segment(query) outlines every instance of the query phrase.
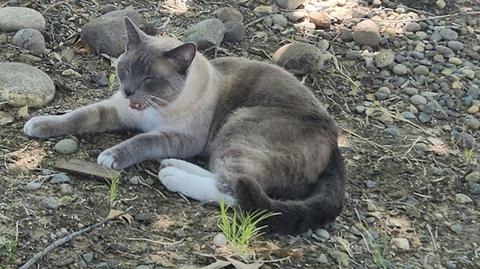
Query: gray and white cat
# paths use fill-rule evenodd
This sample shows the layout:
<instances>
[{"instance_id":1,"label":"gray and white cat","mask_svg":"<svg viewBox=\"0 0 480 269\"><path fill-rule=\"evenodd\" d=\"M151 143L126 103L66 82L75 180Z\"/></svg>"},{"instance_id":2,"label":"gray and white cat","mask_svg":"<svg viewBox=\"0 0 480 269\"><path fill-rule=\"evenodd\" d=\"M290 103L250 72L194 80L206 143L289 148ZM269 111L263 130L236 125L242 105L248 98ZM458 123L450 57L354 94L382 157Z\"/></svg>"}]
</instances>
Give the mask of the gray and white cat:
<instances>
[{"instance_id":1,"label":"gray and white cat","mask_svg":"<svg viewBox=\"0 0 480 269\"><path fill-rule=\"evenodd\" d=\"M101 152L96 162L110 168L122 169L145 160L162 159L159 175L160 181L168 190L181 193L193 199L208 202L217 202L221 199L232 205L238 205L245 210L263 209L282 213L266 221L271 231L285 233L297 233L334 221L342 210L344 198L345 170L344 162L337 145L337 128L334 121L309 89L304 86L292 75L280 67L265 63L232 57L220 58L210 61L197 52L194 44L181 42L172 38L147 36L126 17L127 40L126 51L118 58L117 67L120 89L110 99L78 109L66 114L34 117L25 124L24 131L28 136L44 138L72 133L103 132L124 129L136 129L144 132ZM208 170L182 160L203 153L209 154Z\"/></svg>"}]
</instances>

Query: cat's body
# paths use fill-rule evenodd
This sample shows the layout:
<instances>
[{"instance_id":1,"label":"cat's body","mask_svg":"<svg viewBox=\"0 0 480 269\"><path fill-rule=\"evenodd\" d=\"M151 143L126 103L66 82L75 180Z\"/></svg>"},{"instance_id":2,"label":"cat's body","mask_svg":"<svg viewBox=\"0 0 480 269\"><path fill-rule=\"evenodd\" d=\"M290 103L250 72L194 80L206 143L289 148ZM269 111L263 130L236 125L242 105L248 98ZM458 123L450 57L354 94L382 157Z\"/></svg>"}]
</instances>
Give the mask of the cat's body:
<instances>
[{"instance_id":1,"label":"cat's body","mask_svg":"<svg viewBox=\"0 0 480 269\"><path fill-rule=\"evenodd\" d=\"M267 221L273 231L293 233L322 225L335 220L343 206L345 169L337 144L337 129L334 122L310 90L301 84L295 77L279 67L241 58L220 58L208 62L192 44L185 44L173 39L148 37L127 20L129 42L126 51L118 60L117 70L121 85L119 92L109 99L74 111L65 115L36 117L26 123L24 130L27 135L38 137L47 137L69 133L100 132L130 128L144 132L101 153L98 158L99 163L112 168L121 169L145 160L163 159L159 176L161 181L169 190L179 192L198 200L210 202L222 199L231 204L237 204L247 210L262 209L283 213ZM210 155L209 171L184 161L169 158L188 158L203 153Z\"/></svg>"}]
</instances>

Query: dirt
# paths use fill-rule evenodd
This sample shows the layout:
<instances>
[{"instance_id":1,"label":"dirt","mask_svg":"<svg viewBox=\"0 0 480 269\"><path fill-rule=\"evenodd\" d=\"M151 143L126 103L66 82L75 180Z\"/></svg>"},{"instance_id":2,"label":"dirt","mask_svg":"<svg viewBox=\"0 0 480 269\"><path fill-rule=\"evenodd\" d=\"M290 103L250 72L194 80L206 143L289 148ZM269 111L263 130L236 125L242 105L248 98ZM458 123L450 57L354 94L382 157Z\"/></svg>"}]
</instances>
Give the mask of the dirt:
<instances>
[{"instance_id":1,"label":"dirt","mask_svg":"<svg viewBox=\"0 0 480 269\"><path fill-rule=\"evenodd\" d=\"M340 144L348 165L347 199L344 212L329 228L330 238L323 242L312 238L311 233L295 236L264 235L257 242L271 242L285 251L273 251L272 255L259 255L258 259L269 260L262 268L480 268L479 196L469 195L475 202L468 204L458 204L455 200L455 193L469 193L464 177L477 166L476 156L466 161L464 153L450 138L448 133L426 133L420 128L428 128L401 121L397 123L403 135L394 139L375 127L376 121L351 111L357 103L349 94L353 85L330 63L321 74L306 77L306 83L329 108L341 128ZM216 207L187 200L164 189L154 176L158 169L158 162L145 162L123 171L117 200L112 206L108 199L108 185L104 180L68 174L73 192L68 195L68 202L56 209L49 209L41 201L47 197L62 197L59 184L49 184L50 175L56 172L53 164L57 160L75 158L94 161L101 151L129 137L132 133L95 134L65 136L78 139L79 151L66 156L55 152L53 146L61 137L44 140L27 138L22 131L25 120L18 117L13 123L0 128L0 154L5 161L0 171L0 237L4 242L0 254L0 268L16 268L58 238L98 222L107 216L111 208L127 211L135 218L130 222L113 221L79 237L56 249L40 260L36 268L134 268L140 265L147 265L151 268L176 268L186 265L207 265L215 261L210 255L222 256L211 240L220 231L217 227L218 211ZM29 110L32 115L63 113L77 107L103 99L116 91L107 85L98 86L88 77L106 71L107 77L114 71L107 60L92 54L75 54L71 62L55 60L54 53L62 54L71 50L79 35L77 31L105 3L121 3L114 1L60 1L53 4L48 1L17 1L23 6L31 7L43 13L47 21L47 46L53 52L31 64L47 72L55 82L57 90L55 98L47 107ZM196 1L190 4L188 14L168 14L166 7L157 8L156 1L130 1L135 8L151 16L145 20L150 34L161 34L157 29L169 16L168 33L179 37L191 24L210 17L218 7L233 6L241 10L247 23L254 20L253 9L257 4L273 4L273 1L259 1L246 7L232 1ZM315 41L315 37L296 35L271 37L265 40L253 38L257 30L254 26L249 28L242 43L222 46L217 52L211 50L205 53L209 58L233 55L266 61L278 47L292 39ZM40 162L38 167L26 173L18 174L6 168L12 154L19 151L21 157ZM27 53L9 44L0 44L0 61L21 61ZM438 137L443 144L429 143L429 152L419 152L413 147L419 137ZM407 250L396 249L391 243L391 238L408 238L411 248ZM43 183L39 190L26 190L24 185L34 180ZM81 77L65 77L60 74L69 67L80 73ZM348 255L348 265L334 259L336 251ZM128 180L139 175L146 184L133 185ZM18 109L1 103L0 109L15 114ZM336 41L330 43L337 50L346 49L343 43ZM86 264L84 255L93 253L93 260ZM453 224L461 224L461 231L452 231ZM377 182L375 187L366 187L367 180ZM321 263L319 256L326 254L327 263ZM192 161L202 164L204 160L199 158ZM176 1L163 1L166 6ZM368 90L369 86L364 84L362 88ZM419 9L425 5L413 5Z\"/></svg>"}]
</instances>

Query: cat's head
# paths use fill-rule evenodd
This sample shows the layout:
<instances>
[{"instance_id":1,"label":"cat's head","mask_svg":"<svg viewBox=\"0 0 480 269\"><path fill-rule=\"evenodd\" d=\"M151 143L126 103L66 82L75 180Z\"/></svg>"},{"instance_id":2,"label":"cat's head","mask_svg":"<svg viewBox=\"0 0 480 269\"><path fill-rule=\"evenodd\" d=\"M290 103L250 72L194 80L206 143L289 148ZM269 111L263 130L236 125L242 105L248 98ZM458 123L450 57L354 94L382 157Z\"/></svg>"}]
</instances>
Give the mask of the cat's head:
<instances>
[{"instance_id":1,"label":"cat's head","mask_svg":"<svg viewBox=\"0 0 480 269\"><path fill-rule=\"evenodd\" d=\"M120 90L124 97L130 99L130 107L137 110L143 110L150 106L159 109L168 105L178 97L185 85L189 69L196 55L196 45L192 43L187 43L183 44L176 40L163 37L155 37L149 36L141 30L129 19L125 17L126 30L127 34L126 51L117 59L117 76L119 80Z\"/></svg>"}]
</instances>

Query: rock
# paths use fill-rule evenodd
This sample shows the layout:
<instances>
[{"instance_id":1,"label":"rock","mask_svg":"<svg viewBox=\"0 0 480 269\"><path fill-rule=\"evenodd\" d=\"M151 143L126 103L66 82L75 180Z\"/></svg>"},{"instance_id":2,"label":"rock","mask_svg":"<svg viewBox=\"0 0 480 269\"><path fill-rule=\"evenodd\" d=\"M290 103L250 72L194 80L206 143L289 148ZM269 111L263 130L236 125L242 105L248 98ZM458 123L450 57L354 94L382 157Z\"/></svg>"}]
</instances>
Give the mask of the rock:
<instances>
[{"instance_id":1,"label":"rock","mask_svg":"<svg viewBox=\"0 0 480 269\"><path fill-rule=\"evenodd\" d=\"M29 28L30 29L22 29L17 32L13 37L12 41L15 46L21 47L28 50L34 54L39 55L43 54L46 50L45 41L43 36L38 30Z\"/></svg>"},{"instance_id":2,"label":"rock","mask_svg":"<svg viewBox=\"0 0 480 269\"><path fill-rule=\"evenodd\" d=\"M288 20L283 15L279 14L274 14L272 17L272 19L273 25L277 25L283 27L284 27L288 24Z\"/></svg>"},{"instance_id":3,"label":"rock","mask_svg":"<svg viewBox=\"0 0 480 269\"><path fill-rule=\"evenodd\" d=\"M70 178L64 173L57 173L59 174L55 174L50 181L50 183L55 184L61 183L65 183L70 182Z\"/></svg>"},{"instance_id":4,"label":"rock","mask_svg":"<svg viewBox=\"0 0 480 269\"><path fill-rule=\"evenodd\" d=\"M414 146L415 151L422 153L427 152L429 150L427 145L424 143L416 143Z\"/></svg>"},{"instance_id":5,"label":"rock","mask_svg":"<svg viewBox=\"0 0 480 269\"><path fill-rule=\"evenodd\" d=\"M416 36L418 40L423 40L427 38L428 36L428 34L422 31L419 31L415 33L415 37Z\"/></svg>"},{"instance_id":6,"label":"rock","mask_svg":"<svg viewBox=\"0 0 480 269\"><path fill-rule=\"evenodd\" d=\"M453 57L455 54L451 48L441 45L439 45L435 47L436 51L445 57Z\"/></svg>"},{"instance_id":7,"label":"rock","mask_svg":"<svg viewBox=\"0 0 480 269\"><path fill-rule=\"evenodd\" d=\"M471 114L475 114L479 112L480 109L479 106L474 105L470 107L470 108L466 111Z\"/></svg>"},{"instance_id":8,"label":"rock","mask_svg":"<svg viewBox=\"0 0 480 269\"><path fill-rule=\"evenodd\" d=\"M35 29L41 31L45 30L46 23L44 18L41 13L37 11L30 8L20 7L5 7L0 9L0 32L10 32L17 31L21 29L30 28Z\"/></svg>"},{"instance_id":9,"label":"rock","mask_svg":"<svg viewBox=\"0 0 480 269\"><path fill-rule=\"evenodd\" d=\"M329 40L323 39L319 41L317 45L317 46L320 50L325 51L329 48L330 45L328 41Z\"/></svg>"},{"instance_id":10,"label":"rock","mask_svg":"<svg viewBox=\"0 0 480 269\"><path fill-rule=\"evenodd\" d=\"M457 135L455 137L459 146L465 149L471 149L474 147L475 143L475 138L471 135L469 133L463 132L464 133L460 133Z\"/></svg>"},{"instance_id":11,"label":"rock","mask_svg":"<svg viewBox=\"0 0 480 269\"><path fill-rule=\"evenodd\" d=\"M142 213L139 213L134 216L135 220L144 224L147 225L151 223L153 219L153 215L149 214L150 213L146 213L140 212Z\"/></svg>"},{"instance_id":12,"label":"rock","mask_svg":"<svg viewBox=\"0 0 480 269\"><path fill-rule=\"evenodd\" d=\"M53 98L55 94L55 87L53 82L48 75L42 71L24 63L0 63L0 90L0 100L7 101L10 105L17 106L41 107L49 103Z\"/></svg>"},{"instance_id":13,"label":"rock","mask_svg":"<svg viewBox=\"0 0 480 269\"><path fill-rule=\"evenodd\" d=\"M401 64L396 64L392 69L393 73L397 75L403 75L407 74L409 70L405 65Z\"/></svg>"},{"instance_id":14,"label":"rock","mask_svg":"<svg viewBox=\"0 0 480 269\"><path fill-rule=\"evenodd\" d=\"M463 49L464 45L462 42L457 41L453 40L451 40L447 42L447 46L453 50L454 51L459 51Z\"/></svg>"},{"instance_id":15,"label":"rock","mask_svg":"<svg viewBox=\"0 0 480 269\"><path fill-rule=\"evenodd\" d=\"M380 87L375 93L375 97L380 100L384 100L387 99L391 92L389 88L385 87Z\"/></svg>"},{"instance_id":16,"label":"rock","mask_svg":"<svg viewBox=\"0 0 480 269\"><path fill-rule=\"evenodd\" d=\"M456 223L452 225L451 224L450 228L452 231L458 235L462 234L463 230L463 226L460 224L458 223Z\"/></svg>"},{"instance_id":17,"label":"rock","mask_svg":"<svg viewBox=\"0 0 480 269\"><path fill-rule=\"evenodd\" d=\"M228 241L226 237L223 233L218 233L214 236L213 240L213 244L218 247L219 247L227 245Z\"/></svg>"},{"instance_id":18,"label":"rock","mask_svg":"<svg viewBox=\"0 0 480 269\"><path fill-rule=\"evenodd\" d=\"M238 42L242 40L245 34L245 27L243 23L233 22L227 22L224 24L226 32L225 30L225 32L223 41L229 43L234 43Z\"/></svg>"},{"instance_id":19,"label":"rock","mask_svg":"<svg viewBox=\"0 0 480 269\"><path fill-rule=\"evenodd\" d=\"M456 262L452 261L450 261L450 260L446 262L446 265L447 269L457 269L457 265ZM437 3L438 6L438 2L442 1L443 3L443 0L438 0Z\"/></svg>"},{"instance_id":20,"label":"rock","mask_svg":"<svg viewBox=\"0 0 480 269\"><path fill-rule=\"evenodd\" d=\"M427 99L423 96L421 95L416 94L418 95L415 95L411 96L410 101L412 104L417 105L425 105L427 103Z\"/></svg>"},{"instance_id":21,"label":"rock","mask_svg":"<svg viewBox=\"0 0 480 269\"><path fill-rule=\"evenodd\" d=\"M59 189L60 193L63 195L65 195L72 194L74 191L71 185L67 184L60 184Z\"/></svg>"},{"instance_id":22,"label":"rock","mask_svg":"<svg viewBox=\"0 0 480 269\"><path fill-rule=\"evenodd\" d=\"M89 253L82 254L82 258L85 262L85 263L89 264L93 261L94 257L93 253L91 252L87 252Z\"/></svg>"},{"instance_id":23,"label":"rock","mask_svg":"<svg viewBox=\"0 0 480 269\"><path fill-rule=\"evenodd\" d=\"M374 188L378 186L376 185L378 185L376 181L368 180L367 179L366 184L367 188Z\"/></svg>"},{"instance_id":24,"label":"rock","mask_svg":"<svg viewBox=\"0 0 480 269\"><path fill-rule=\"evenodd\" d=\"M478 119L471 117L469 117L465 122L466 127L468 127L470 129L474 130L478 130L480 127L480 121Z\"/></svg>"},{"instance_id":25,"label":"rock","mask_svg":"<svg viewBox=\"0 0 480 269\"><path fill-rule=\"evenodd\" d=\"M42 203L46 206L51 209L56 209L60 207L63 203L58 198L54 197L49 197L42 199Z\"/></svg>"},{"instance_id":26,"label":"rock","mask_svg":"<svg viewBox=\"0 0 480 269\"><path fill-rule=\"evenodd\" d=\"M346 29L345 29L341 30L341 31L339 36L341 40L342 38L342 41L347 42L353 41L353 34L350 30Z\"/></svg>"},{"instance_id":27,"label":"rock","mask_svg":"<svg viewBox=\"0 0 480 269\"><path fill-rule=\"evenodd\" d=\"M272 61L276 64L285 68L294 74L300 75L310 73L314 73L318 72L322 69L325 58L324 53L318 48L312 45L306 43L298 42L287 44L277 50L272 57Z\"/></svg>"},{"instance_id":28,"label":"rock","mask_svg":"<svg viewBox=\"0 0 480 269\"><path fill-rule=\"evenodd\" d=\"M469 182L468 185L470 193L475 194L473 195L477 195L480 194L480 184L478 183Z\"/></svg>"},{"instance_id":29,"label":"rock","mask_svg":"<svg viewBox=\"0 0 480 269\"><path fill-rule=\"evenodd\" d=\"M41 185L41 183L39 182L30 182L26 184L25 187L26 190L32 191L40 189Z\"/></svg>"},{"instance_id":30,"label":"rock","mask_svg":"<svg viewBox=\"0 0 480 269\"><path fill-rule=\"evenodd\" d=\"M129 178L129 180L130 184L134 185L138 185L139 184L141 179L140 178L139 176L133 176Z\"/></svg>"},{"instance_id":31,"label":"rock","mask_svg":"<svg viewBox=\"0 0 480 269\"><path fill-rule=\"evenodd\" d=\"M441 9L445 8L446 6L446 2L443 0L437 0L436 2L436 6Z\"/></svg>"},{"instance_id":32,"label":"rock","mask_svg":"<svg viewBox=\"0 0 480 269\"><path fill-rule=\"evenodd\" d=\"M405 250L409 250L410 248L410 244L408 240L409 239L403 238L393 238L391 241L392 246L395 248Z\"/></svg>"},{"instance_id":33,"label":"rock","mask_svg":"<svg viewBox=\"0 0 480 269\"><path fill-rule=\"evenodd\" d=\"M448 62L452 64L459 65L460 65L464 62L459 58L455 57L450 57L452 58L449 58Z\"/></svg>"},{"instance_id":34,"label":"rock","mask_svg":"<svg viewBox=\"0 0 480 269\"><path fill-rule=\"evenodd\" d=\"M416 32L421 30L421 25L419 23L415 22L413 22L406 24L406 26L404 28L405 31L412 32Z\"/></svg>"},{"instance_id":35,"label":"rock","mask_svg":"<svg viewBox=\"0 0 480 269\"><path fill-rule=\"evenodd\" d=\"M277 2L278 6L285 9L292 10L296 9L300 6L304 4L305 4L306 0L277 0Z\"/></svg>"},{"instance_id":36,"label":"rock","mask_svg":"<svg viewBox=\"0 0 480 269\"><path fill-rule=\"evenodd\" d=\"M272 6L260 5L262 6L257 6L253 11L256 16L259 17L264 17L269 15L273 13L273 9Z\"/></svg>"},{"instance_id":37,"label":"rock","mask_svg":"<svg viewBox=\"0 0 480 269\"><path fill-rule=\"evenodd\" d=\"M76 141L72 139L62 139L64 140L60 140L54 147L54 150L57 152L64 154L68 154L76 152L78 148L78 145Z\"/></svg>"},{"instance_id":38,"label":"rock","mask_svg":"<svg viewBox=\"0 0 480 269\"><path fill-rule=\"evenodd\" d=\"M330 235L328 231L324 229L316 229L314 234L316 235L318 239L323 242L329 239L330 237Z\"/></svg>"},{"instance_id":39,"label":"rock","mask_svg":"<svg viewBox=\"0 0 480 269\"><path fill-rule=\"evenodd\" d=\"M382 3L381 0L373 0L372 2L372 6L375 7L380 7Z\"/></svg>"},{"instance_id":40,"label":"rock","mask_svg":"<svg viewBox=\"0 0 480 269\"><path fill-rule=\"evenodd\" d=\"M317 262L323 264L327 264L329 263L328 259L326 255L322 253L317 259Z\"/></svg>"},{"instance_id":41,"label":"rock","mask_svg":"<svg viewBox=\"0 0 480 269\"><path fill-rule=\"evenodd\" d=\"M392 127L387 127L389 128L385 129L385 132L394 137L398 137L401 136L401 133L399 128L394 126Z\"/></svg>"},{"instance_id":42,"label":"rock","mask_svg":"<svg viewBox=\"0 0 480 269\"><path fill-rule=\"evenodd\" d=\"M224 7L219 9L215 12L215 16L220 20L225 23L228 22L235 22L239 23L243 22L243 15L236 8L230 7Z\"/></svg>"},{"instance_id":43,"label":"rock","mask_svg":"<svg viewBox=\"0 0 480 269\"><path fill-rule=\"evenodd\" d=\"M429 74L429 70L426 66L422 65L418 65L420 66L415 67L413 70L414 73L418 75L422 75L427 76Z\"/></svg>"},{"instance_id":44,"label":"rock","mask_svg":"<svg viewBox=\"0 0 480 269\"><path fill-rule=\"evenodd\" d=\"M376 66L379 68L387 67L388 66L394 63L395 57L394 53L390 50L380 50L375 56L374 58Z\"/></svg>"},{"instance_id":45,"label":"rock","mask_svg":"<svg viewBox=\"0 0 480 269\"><path fill-rule=\"evenodd\" d=\"M105 5L100 7L99 10L99 11L101 14L105 14L110 12L118 10L118 7L113 4L107 4Z\"/></svg>"},{"instance_id":46,"label":"rock","mask_svg":"<svg viewBox=\"0 0 480 269\"><path fill-rule=\"evenodd\" d=\"M14 120L14 118L10 113L6 112L0 111L0 126L2 126L13 122Z\"/></svg>"},{"instance_id":47,"label":"rock","mask_svg":"<svg viewBox=\"0 0 480 269\"><path fill-rule=\"evenodd\" d=\"M366 45L374 47L378 46L380 42L380 38L379 29L378 25L373 21L368 19L363 21L359 23L354 27L353 38L356 43L360 45Z\"/></svg>"},{"instance_id":48,"label":"rock","mask_svg":"<svg viewBox=\"0 0 480 269\"><path fill-rule=\"evenodd\" d=\"M187 30L184 34L184 41L188 41L196 43L199 49L206 49L212 47L219 47L224 37L226 29L223 23L218 19L208 19L200 22L194 25Z\"/></svg>"},{"instance_id":49,"label":"rock","mask_svg":"<svg viewBox=\"0 0 480 269\"><path fill-rule=\"evenodd\" d=\"M22 106L17 112L16 114L19 118L24 119L30 118L29 117L30 115L28 110L28 106Z\"/></svg>"},{"instance_id":50,"label":"rock","mask_svg":"<svg viewBox=\"0 0 480 269\"><path fill-rule=\"evenodd\" d=\"M445 40L454 40L458 39L458 33L453 30L449 28L443 28L439 33L440 36Z\"/></svg>"},{"instance_id":51,"label":"rock","mask_svg":"<svg viewBox=\"0 0 480 269\"><path fill-rule=\"evenodd\" d=\"M470 197L466 195L461 193L457 193L456 195L455 193L455 201L460 204L465 204L472 203L473 201Z\"/></svg>"},{"instance_id":52,"label":"rock","mask_svg":"<svg viewBox=\"0 0 480 269\"><path fill-rule=\"evenodd\" d=\"M183 238L187 236L184 230L185 229L177 229L173 231L173 234L178 238Z\"/></svg>"},{"instance_id":53,"label":"rock","mask_svg":"<svg viewBox=\"0 0 480 269\"><path fill-rule=\"evenodd\" d=\"M329 252L329 255L341 266L349 268L349 262L350 260L348 254L345 253L337 250L333 250Z\"/></svg>"},{"instance_id":54,"label":"rock","mask_svg":"<svg viewBox=\"0 0 480 269\"><path fill-rule=\"evenodd\" d=\"M420 112L418 118L421 123L428 123L432 118L432 116L431 115L424 112Z\"/></svg>"},{"instance_id":55,"label":"rock","mask_svg":"<svg viewBox=\"0 0 480 269\"><path fill-rule=\"evenodd\" d=\"M95 53L104 53L114 57L117 57L125 51L126 35L125 21L123 17L128 17L137 25L141 25L141 15L137 12L133 10L117 10L105 14L84 25L81 31L81 39L89 45Z\"/></svg>"},{"instance_id":56,"label":"rock","mask_svg":"<svg viewBox=\"0 0 480 269\"><path fill-rule=\"evenodd\" d=\"M306 17L307 15L307 13L303 10L297 10L288 13L288 20L291 22L296 22Z\"/></svg>"},{"instance_id":57,"label":"rock","mask_svg":"<svg viewBox=\"0 0 480 269\"><path fill-rule=\"evenodd\" d=\"M465 176L466 181L469 182L474 182L476 183L480 182L480 171L474 171Z\"/></svg>"},{"instance_id":58,"label":"rock","mask_svg":"<svg viewBox=\"0 0 480 269\"><path fill-rule=\"evenodd\" d=\"M318 28L322 28L327 29L330 27L331 23L331 19L327 12L320 11L316 11L308 13L308 16L310 20L310 22L314 23Z\"/></svg>"},{"instance_id":59,"label":"rock","mask_svg":"<svg viewBox=\"0 0 480 269\"><path fill-rule=\"evenodd\" d=\"M406 119L413 120L411 119L416 119L415 114L410 111L405 111L400 114Z\"/></svg>"}]
</instances>

